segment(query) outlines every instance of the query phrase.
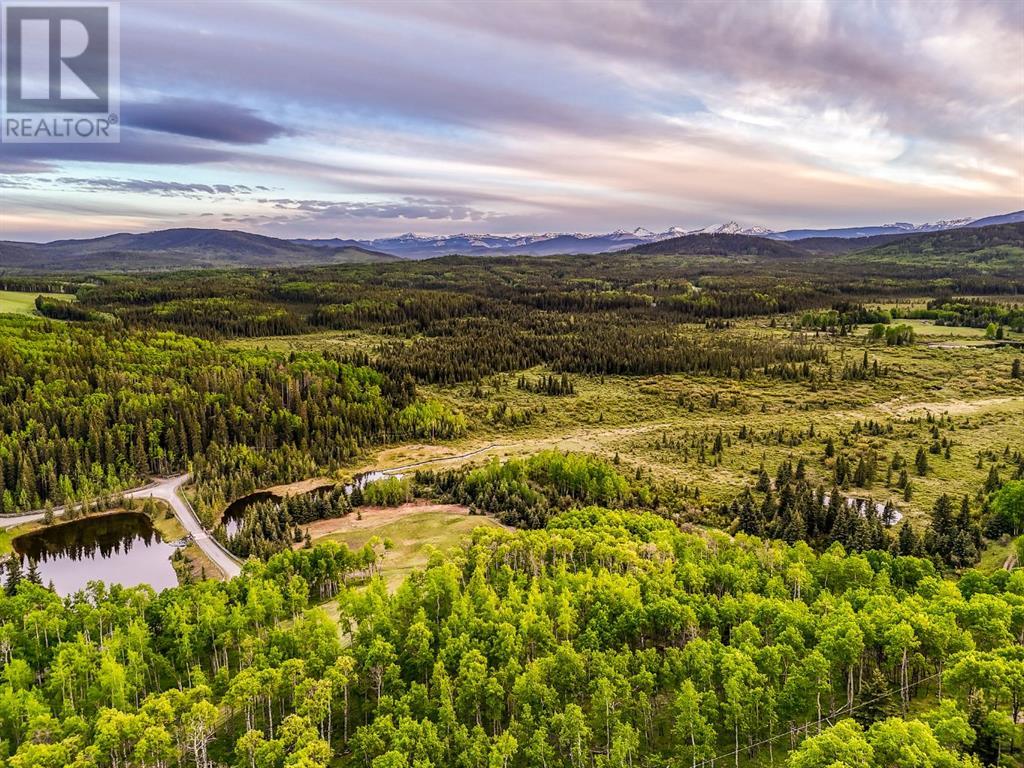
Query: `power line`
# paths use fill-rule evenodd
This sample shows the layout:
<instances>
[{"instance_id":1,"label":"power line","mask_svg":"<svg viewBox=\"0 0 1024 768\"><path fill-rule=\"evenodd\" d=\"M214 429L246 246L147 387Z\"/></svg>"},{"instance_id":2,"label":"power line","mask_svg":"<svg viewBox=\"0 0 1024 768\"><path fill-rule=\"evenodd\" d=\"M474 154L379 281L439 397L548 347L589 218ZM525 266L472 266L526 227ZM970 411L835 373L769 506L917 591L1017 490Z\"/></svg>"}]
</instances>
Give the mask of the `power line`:
<instances>
[{"instance_id":1,"label":"power line","mask_svg":"<svg viewBox=\"0 0 1024 768\"><path fill-rule=\"evenodd\" d=\"M873 698L854 705L845 705L812 722L808 722L803 728L806 733L811 727L822 724L841 714L846 710L850 713L869 704L885 699L897 692L903 693L915 685L923 683L940 676L941 673L934 673L911 684L893 689ZM730 757L735 757L742 751L756 748L775 741L789 735L791 731L787 730L757 742L705 759L702 763L712 762Z\"/></svg>"}]
</instances>

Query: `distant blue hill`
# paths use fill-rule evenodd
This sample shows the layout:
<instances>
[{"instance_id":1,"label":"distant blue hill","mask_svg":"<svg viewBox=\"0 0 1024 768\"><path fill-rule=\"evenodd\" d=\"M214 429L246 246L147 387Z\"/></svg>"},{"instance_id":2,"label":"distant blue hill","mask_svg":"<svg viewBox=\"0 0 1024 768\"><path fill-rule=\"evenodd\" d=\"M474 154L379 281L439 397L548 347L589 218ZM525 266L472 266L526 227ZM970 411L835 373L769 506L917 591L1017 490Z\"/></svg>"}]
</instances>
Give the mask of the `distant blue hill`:
<instances>
[{"instance_id":1,"label":"distant blue hill","mask_svg":"<svg viewBox=\"0 0 1024 768\"><path fill-rule=\"evenodd\" d=\"M998 224L1017 223L1024 222L1024 210L1010 213L977 219L964 218L917 225L901 222L896 222L891 224L827 229L797 229L775 232L764 236L788 241L827 237L834 238L853 238L872 237L884 235L902 235L950 230L960 228L972 228Z\"/></svg>"}]
</instances>

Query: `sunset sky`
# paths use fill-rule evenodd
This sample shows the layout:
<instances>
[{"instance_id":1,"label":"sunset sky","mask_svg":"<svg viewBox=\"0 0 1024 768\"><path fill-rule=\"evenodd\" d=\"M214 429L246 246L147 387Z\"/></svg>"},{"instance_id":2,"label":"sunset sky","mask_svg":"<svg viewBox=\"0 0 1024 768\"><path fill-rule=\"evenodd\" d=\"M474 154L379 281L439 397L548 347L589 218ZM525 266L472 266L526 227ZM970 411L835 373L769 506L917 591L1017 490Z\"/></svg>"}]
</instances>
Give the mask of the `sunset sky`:
<instances>
[{"instance_id":1,"label":"sunset sky","mask_svg":"<svg viewBox=\"0 0 1024 768\"><path fill-rule=\"evenodd\" d=\"M997 214L1024 208L1024 1L906 2L662 3L621 0L604 3L459 3L121 2L122 143L0 145L0 239L43 240L183 226L235 228L278 236L373 237L401 233L589 231L702 226L731 220L774 228L865 225Z\"/></svg>"}]
</instances>

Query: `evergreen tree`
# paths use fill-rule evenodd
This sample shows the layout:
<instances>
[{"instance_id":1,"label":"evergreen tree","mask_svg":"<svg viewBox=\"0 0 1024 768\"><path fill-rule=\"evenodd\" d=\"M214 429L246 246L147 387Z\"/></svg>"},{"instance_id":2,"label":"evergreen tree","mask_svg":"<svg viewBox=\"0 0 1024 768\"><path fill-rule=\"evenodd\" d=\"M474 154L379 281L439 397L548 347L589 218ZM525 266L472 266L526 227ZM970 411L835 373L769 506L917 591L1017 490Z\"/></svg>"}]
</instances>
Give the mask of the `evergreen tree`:
<instances>
[{"instance_id":1,"label":"evergreen tree","mask_svg":"<svg viewBox=\"0 0 1024 768\"><path fill-rule=\"evenodd\" d=\"M41 575L38 569L38 565L36 559L32 558L29 562L29 567L26 575L26 579L33 584L42 585L42 580Z\"/></svg>"},{"instance_id":2,"label":"evergreen tree","mask_svg":"<svg viewBox=\"0 0 1024 768\"><path fill-rule=\"evenodd\" d=\"M923 447L919 446L915 458L915 467L916 471L919 476L925 476L928 471L928 464L927 455Z\"/></svg>"},{"instance_id":3,"label":"evergreen tree","mask_svg":"<svg viewBox=\"0 0 1024 768\"><path fill-rule=\"evenodd\" d=\"M758 492L765 493L771 490L772 486L770 478L763 465L760 470L755 488Z\"/></svg>"},{"instance_id":4,"label":"evergreen tree","mask_svg":"<svg viewBox=\"0 0 1024 768\"><path fill-rule=\"evenodd\" d=\"M990 469L984 485L984 489L985 493L992 493L999 489L1002 484L996 465L994 463L990 468Z\"/></svg>"},{"instance_id":5,"label":"evergreen tree","mask_svg":"<svg viewBox=\"0 0 1024 768\"><path fill-rule=\"evenodd\" d=\"M764 536L765 521L762 514L760 508L756 506L754 500L748 490L744 493L736 503L737 507L736 513L739 521L738 526L739 530L750 535L759 536Z\"/></svg>"},{"instance_id":6,"label":"evergreen tree","mask_svg":"<svg viewBox=\"0 0 1024 768\"><path fill-rule=\"evenodd\" d=\"M898 554L906 556L916 556L920 550L920 540L910 523L905 521L899 526L898 539Z\"/></svg>"},{"instance_id":7,"label":"evergreen tree","mask_svg":"<svg viewBox=\"0 0 1024 768\"><path fill-rule=\"evenodd\" d=\"M901 709L897 703L899 698L898 694L879 668L873 666L863 682L855 700L853 718L864 727L899 715Z\"/></svg>"},{"instance_id":8,"label":"evergreen tree","mask_svg":"<svg viewBox=\"0 0 1024 768\"><path fill-rule=\"evenodd\" d=\"M22 579L21 557L16 554L12 554L7 557L6 570L5 591L8 596L12 596L16 593L17 587Z\"/></svg>"}]
</instances>

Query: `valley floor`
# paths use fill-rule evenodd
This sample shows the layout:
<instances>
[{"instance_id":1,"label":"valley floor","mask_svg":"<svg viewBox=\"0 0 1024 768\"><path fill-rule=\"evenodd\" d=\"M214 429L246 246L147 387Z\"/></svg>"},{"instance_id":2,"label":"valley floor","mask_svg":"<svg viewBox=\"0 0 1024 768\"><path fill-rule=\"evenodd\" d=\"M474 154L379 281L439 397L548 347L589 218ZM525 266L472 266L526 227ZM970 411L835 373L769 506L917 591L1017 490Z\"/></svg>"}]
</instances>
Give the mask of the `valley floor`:
<instances>
[{"instance_id":1,"label":"valley floor","mask_svg":"<svg viewBox=\"0 0 1024 768\"><path fill-rule=\"evenodd\" d=\"M926 476L912 478L915 494L905 502L899 490L882 482L884 476L868 488L850 488L850 495L884 501L891 498L908 517L919 522L941 493L974 496L989 471L990 462L979 457L1024 448L1024 381L1009 378L1010 366L1018 351L977 347L942 349L920 343L912 347L865 346L862 339L811 337L807 340L826 344L836 369L867 354L890 372L872 381L822 381L813 390L807 383L754 377L747 382L683 375L641 377L573 376L574 396L554 397L517 389L519 375L532 379L548 372L538 369L491 378L480 397L467 385L428 388L429 395L466 414L473 427L467 437L443 444L412 443L389 446L355 469L356 473L428 464L430 469L446 469L470 463L526 456L544 449L593 453L609 458L618 456L625 465L700 489L701 504L729 502L742 487L752 484L762 463L771 474L782 460L806 458L810 478L830 486L831 469L814 443L794 447L776 442L744 442L735 438L742 426L761 435L782 429L787 435L812 428L819 437L849 435L870 422L893 428L891 433L850 437L856 444L870 445L885 459L895 452L912 461L918 447L931 443L929 417L950 419L951 458L935 457ZM697 449L676 449L677 444L712 440L720 432L733 440L718 459L701 461ZM983 335L981 330L933 326L922 340ZM770 331L752 324L733 332ZM509 424L507 413L528 423ZM504 421L495 415L500 410L507 414Z\"/></svg>"}]
</instances>

